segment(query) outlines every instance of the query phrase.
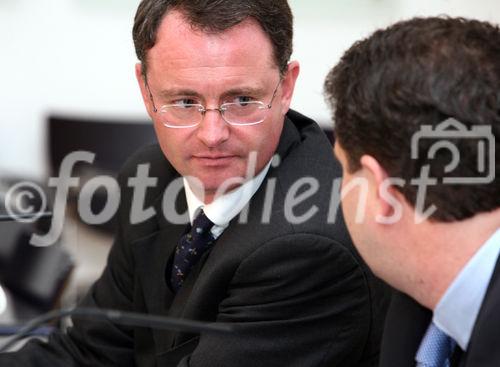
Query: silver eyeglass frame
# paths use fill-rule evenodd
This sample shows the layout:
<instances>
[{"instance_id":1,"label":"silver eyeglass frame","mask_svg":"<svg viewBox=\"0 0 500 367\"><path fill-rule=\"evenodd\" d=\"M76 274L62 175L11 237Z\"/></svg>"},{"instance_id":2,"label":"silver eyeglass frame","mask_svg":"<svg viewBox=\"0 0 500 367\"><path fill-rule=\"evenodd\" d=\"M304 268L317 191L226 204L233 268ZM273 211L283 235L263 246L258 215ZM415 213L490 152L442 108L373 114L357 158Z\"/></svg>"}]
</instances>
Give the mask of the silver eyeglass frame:
<instances>
[{"instance_id":1,"label":"silver eyeglass frame","mask_svg":"<svg viewBox=\"0 0 500 367\"><path fill-rule=\"evenodd\" d=\"M165 127L177 129L192 128L200 125L203 120L204 115L209 111L217 111L220 113L223 120L226 123L233 126L247 126L259 124L264 121L265 118L259 121L250 123L236 123L227 121L224 115L224 113L229 105L235 105L238 103L232 102L226 102L215 108L207 108L201 104L189 104L183 105L189 107L199 107L198 111L201 115L200 121L195 124L179 126L162 123ZM255 101L245 102L248 104L257 104L261 105L258 109L265 109L269 110L272 108L272 104L276 95L278 88L284 78L280 76L280 78L274 90L270 101L267 105L261 101ZM163 113L160 111L164 108L172 107L178 105L172 104L163 105L157 110L154 100L153 96L146 79L145 82L145 86L148 92L151 101L153 106L153 112L158 113Z\"/></svg>"}]
</instances>

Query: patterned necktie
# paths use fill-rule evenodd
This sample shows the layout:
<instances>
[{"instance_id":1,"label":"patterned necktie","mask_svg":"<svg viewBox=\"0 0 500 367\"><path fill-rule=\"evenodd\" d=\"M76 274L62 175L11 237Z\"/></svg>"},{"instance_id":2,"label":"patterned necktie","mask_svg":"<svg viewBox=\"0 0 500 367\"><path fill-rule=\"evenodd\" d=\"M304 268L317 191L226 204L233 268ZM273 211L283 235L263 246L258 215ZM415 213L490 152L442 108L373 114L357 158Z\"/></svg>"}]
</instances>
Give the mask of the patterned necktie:
<instances>
[{"instance_id":1,"label":"patterned necktie","mask_svg":"<svg viewBox=\"0 0 500 367\"><path fill-rule=\"evenodd\" d=\"M455 341L442 331L433 323L431 323L421 343L415 359L417 362L417 367L450 367L450 358L456 345Z\"/></svg>"},{"instance_id":2,"label":"patterned necktie","mask_svg":"<svg viewBox=\"0 0 500 367\"><path fill-rule=\"evenodd\" d=\"M189 232L182 236L177 246L174 258L170 280L171 286L176 293L181 287L185 279L191 270L199 260L205 251L209 249L215 240L210 231L214 224L206 216L202 210L194 220L193 224Z\"/></svg>"}]
</instances>

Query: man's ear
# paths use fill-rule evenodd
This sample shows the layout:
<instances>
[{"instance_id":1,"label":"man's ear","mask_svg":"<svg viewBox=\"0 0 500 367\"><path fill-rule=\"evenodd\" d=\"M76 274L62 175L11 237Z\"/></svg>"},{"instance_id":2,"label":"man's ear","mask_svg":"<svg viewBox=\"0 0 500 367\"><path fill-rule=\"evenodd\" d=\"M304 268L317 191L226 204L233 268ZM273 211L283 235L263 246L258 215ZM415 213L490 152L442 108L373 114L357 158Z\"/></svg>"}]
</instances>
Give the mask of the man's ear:
<instances>
[{"instance_id":1,"label":"man's ear","mask_svg":"<svg viewBox=\"0 0 500 367\"><path fill-rule=\"evenodd\" d=\"M296 61L291 61L288 65L287 71L283 78L282 83L281 81L282 87L281 102L282 110L282 114L285 115L289 110L295 86L296 81L298 77L300 69L300 64Z\"/></svg>"},{"instance_id":2,"label":"man's ear","mask_svg":"<svg viewBox=\"0 0 500 367\"><path fill-rule=\"evenodd\" d=\"M149 116L152 117L152 113L151 112L153 109L151 98L149 90L146 86L146 81L144 75L142 71L142 64L140 63L136 63L135 68L135 73L140 89L144 104L145 104L146 109Z\"/></svg>"},{"instance_id":3,"label":"man's ear","mask_svg":"<svg viewBox=\"0 0 500 367\"><path fill-rule=\"evenodd\" d=\"M400 191L395 186L402 186L401 180L391 178L384 168L373 156L367 155L363 155L360 160L361 165L366 174L365 176L370 182L371 187L370 194L374 196L376 202L377 220L379 223L390 224L395 222L401 219L404 198Z\"/></svg>"}]
</instances>

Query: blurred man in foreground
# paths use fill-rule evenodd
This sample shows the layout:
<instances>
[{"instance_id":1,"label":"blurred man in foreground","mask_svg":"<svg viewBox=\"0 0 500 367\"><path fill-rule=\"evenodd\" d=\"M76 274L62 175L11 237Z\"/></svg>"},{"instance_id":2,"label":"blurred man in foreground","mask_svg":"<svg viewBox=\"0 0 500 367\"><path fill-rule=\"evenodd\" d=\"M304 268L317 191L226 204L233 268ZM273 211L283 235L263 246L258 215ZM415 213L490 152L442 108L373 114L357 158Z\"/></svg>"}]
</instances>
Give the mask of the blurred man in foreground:
<instances>
[{"instance_id":1,"label":"blurred man in foreground","mask_svg":"<svg viewBox=\"0 0 500 367\"><path fill-rule=\"evenodd\" d=\"M330 73L325 83L325 91L334 111L336 139L335 153L343 165L343 211L354 242L363 257L375 273L403 293L394 298L388 314L382 349L381 366L464 366L491 367L500 365L500 260L500 159L498 146L500 134L500 29L490 24L466 19L429 18L409 20L376 32L370 37L353 45Z\"/></svg>"},{"instance_id":2,"label":"blurred man in foreground","mask_svg":"<svg viewBox=\"0 0 500 367\"><path fill-rule=\"evenodd\" d=\"M81 304L87 307L107 308L223 323L233 326L235 330L231 335L197 335L152 329L123 327L109 323L75 320L75 325L66 335L54 334L48 344L32 343L15 355L0 356L1 366L218 366L329 366L372 366L377 364L384 311L383 293L354 250L341 216L333 217L334 225L327 225L332 184L340 175L340 167L331 155L328 141L316 123L289 108L299 69L297 62L289 62L292 49L292 15L286 0L143 0L139 6L134 25L134 41L139 61L136 73L148 113L154 123L160 145L144 149L130 160L119 177L122 190L118 232L105 271ZM114 143L121 144L119 135Z\"/></svg>"}]
</instances>

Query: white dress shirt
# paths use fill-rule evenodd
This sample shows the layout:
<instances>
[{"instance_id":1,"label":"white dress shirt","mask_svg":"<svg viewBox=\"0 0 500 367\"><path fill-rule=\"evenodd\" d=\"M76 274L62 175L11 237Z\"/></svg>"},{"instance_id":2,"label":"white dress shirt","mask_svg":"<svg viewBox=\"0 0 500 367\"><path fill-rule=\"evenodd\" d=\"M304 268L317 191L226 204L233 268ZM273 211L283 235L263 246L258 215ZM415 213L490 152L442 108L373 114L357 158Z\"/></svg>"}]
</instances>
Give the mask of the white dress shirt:
<instances>
[{"instance_id":1,"label":"white dress shirt","mask_svg":"<svg viewBox=\"0 0 500 367\"><path fill-rule=\"evenodd\" d=\"M500 227L477 252L468 262L448 288L434 310L433 321L438 327L457 342L461 349L465 351L468 346L472 332L474 326L489 285L500 251Z\"/></svg>"},{"instance_id":2,"label":"white dress shirt","mask_svg":"<svg viewBox=\"0 0 500 367\"><path fill-rule=\"evenodd\" d=\"M237 188L223 195L216 197L214 201L209 204L204 204L193 192L186 178L183 179L187 203L191 224L201 208L205 214L214 224L211 230L212 235L217 239L229 224L229 222L241 212L261 185L271 165L271 160L261 171L259 174L252 179L247 181Z\"/></svg>"}]
</instances>

